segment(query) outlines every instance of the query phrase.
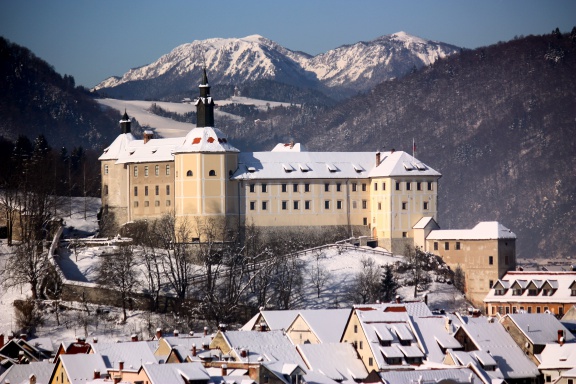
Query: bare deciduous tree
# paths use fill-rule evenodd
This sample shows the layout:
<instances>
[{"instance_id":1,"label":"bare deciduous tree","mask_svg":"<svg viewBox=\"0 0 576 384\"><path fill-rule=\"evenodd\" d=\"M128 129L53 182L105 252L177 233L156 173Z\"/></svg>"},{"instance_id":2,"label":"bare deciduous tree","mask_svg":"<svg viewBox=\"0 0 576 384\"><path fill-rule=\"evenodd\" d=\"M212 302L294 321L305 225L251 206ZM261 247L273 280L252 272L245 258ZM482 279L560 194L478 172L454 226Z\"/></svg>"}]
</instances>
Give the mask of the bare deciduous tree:
<instances>
[{"instance_id":1,"label":"bare deciduous tree","mask_svg":"<svg viewBox=\"0 0 576 384\"><path fill-rule=\"evenodd\" d=\"M381 278L380 268L372 258L365 257L361 259L362 269L361 271L357 273L354 280L349 293L350 300L356 303L364 304L370 302L375 302L379 299L380 293L380 276Z\"/></svg>"}]
</instances>

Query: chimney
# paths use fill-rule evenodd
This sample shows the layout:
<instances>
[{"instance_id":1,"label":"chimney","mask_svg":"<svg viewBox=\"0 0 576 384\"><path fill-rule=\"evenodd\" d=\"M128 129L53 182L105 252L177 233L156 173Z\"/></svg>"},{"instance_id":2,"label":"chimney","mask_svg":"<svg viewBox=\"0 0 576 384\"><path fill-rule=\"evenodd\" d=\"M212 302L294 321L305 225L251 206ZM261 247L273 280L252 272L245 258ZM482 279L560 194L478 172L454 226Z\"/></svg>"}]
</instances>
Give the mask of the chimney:
<instances>
[{"instance_id":1,"label":"chimney","mask_svg":"<svg viewBox=\"0 0 576 384\"><path fill-rule=\"evenodd\" d=\"M395 300L395 302L399 304L400 302L401 304L401 299L400 295L396 295Z\"/></svg>"},{"instance_id":2,"label":"chimney","mask_svg":"<svg viewBox=\"0 0 576 384\"><path fill-rule=\"evenodd\" d=\"M203 335L206 336L208 335L208 327L206 326L204 327L204 331Z\"/></svg>"},{"instance_id":3,"label":"chimney","mask_svg":"<svg viewBox=\"0 0 576 384\"><path fill-rule=\"evenodd\" d=\"M558 343L562 346L564 343L564 331L560 329L557 332L557 339Z\"/></svg>"},{"instance_id":4,"label":"chimney","mask_svg":"<svg viewBox=\"0 0 576 384\"><path fill-rule=\"evenodd\" d=\"M202 345L202 347L204 350L208 350L209 348L209 343L205 341L204 341Z\"/></svg>"},{"instance_id":5,"label":"chimney","mask_svg":"<svg viewBox=\"0 0 576 384\"><path fill-rule=\"evenodd\" d=\"M174 337L179 337L179 330L174 329L176 330L173 331Z\"/></svg>"},{"instance_id":6,"label":"chimney","mask_svg":"<svg viewBox=\"0 0 576 384\"><path fill-rule=\"evenodd\" d=\"M33 374L30 374L29 379L29 384L36 384L37 380L35 374L31 373Z\"/></svg>"},{"instance_id":7,"label":"chimney","mask_svg":"<svg viewBox=\"0 0 576 384\"><path fill-rule=\"evenodd\" d=\"M452 333L453 333L452 322L452 320L450 318L446 317L445 320L445 328L447 332Z\"/></svg>"},{"instance_id":8,"label":"chimney","mask_svg":"<svg viewBox=\"0 0 576 384\"><path fill-rule=\"evenodd\" d=\"M378 167L381 161L381 154L379 150L377 153L376 151L376 167Z\"/></svg>"},{"instance_id":9,"label":"chimney","mask_svg":"<svg viewBox=\"0 0 576 384\"><path fill-rule=\"evenodd\" d=\"M294 146L294 142L295 141L291 140L290 144L290 148L291 150Z\"/></svg>"},{"instance_id":10,"label":"chimney","mask_svg":"<svg viewBox=\"0 0 576 384\"><path fill-rule=\"evenodd\" d=\"M242 358L246 358L247 356L247 350L245 349L241 349L240 354Z\"/></svg>"},{"instance_id":11,"label":"chimney","mask_svg":"<svg viewBox=\"0 0 576 384\"><path fill-rule=\"evenodd\" d=\"M100 371L97 369L95 369L93 375L93 379L99 379L100 377Z\"/></svg>"},{"instance_id":12,"label":"chimney","mask_svg":"<svg viewBox=\"0 0 576 384\"><path fill-rule=\"evenodd\" d=\"M219 326L219 330L222 332L226 332L227 327L226 324L220 323Z\"/></svg>"},{"instance_id":13,"label":"chimney","mask_svg":"<svg viewBox=\"0 0 576 384\"><path fill-rule=\"evenodd\" d=\"M2 334L4 333L0 334L0 350L4 345L4 334Z\"/></svg>"},{"instance_id":14,"label":"chimney","mask_svg":"<svg viewBox=\"0 0 576 384\"><path fill-rule=\"evenodd\" d=\"M190 331L189 334L190 337L193 337L194 335L194 331Z\"/></svg>"},{"instance_id":15,"label":"chimney","mask_svg":"<svg viewBox=\"0 0 576 384\"><path fill-rule=\"evenodd\" d=\"M152 131L146 130L143 134L143 139L145 145L149 140L151 140L152 139L154 135Z\"/></svg>"},{"instance_id":16,"label":"chimney","mask_svg":"<svg viewBox=\"0 0 576 384\"><path fill-rule=\"evenodd\" d=\"M20 334L20 339L26 341L27 339L27 335L25 333L21 333L23 334Z\"/></svg>"},{"instance_id":17,"label":"chimney","mask_svg":"<svg viewBox=\"0 0 576 384\"><path fill-rule=\"evenodd\" d=\"M138 335L136 334L132 334L131 337L131 341L133 342L137 342L138 340Z\"/></svg>"},{"instance_id":18,"label":"chimney","mask_svg":"<svg viewBox=\"0 0 576 384\"><path fill-rule=\"evenodd\" d=\"M98 343L98 338L97 337L93 337L93 343Z\"/></svg>"},{"instance_id":19,"label":"chimney","mask_svg":"<svg viewBox=\"0 0 576 384\"><path fill-rule=\"evenodd\" d=\"M156 331L156 339L158 339L162 338L162 330L161 328L157 328Z\"/></svg>"},{"instance_id":20,"label":"chimney","mask_svg":"<svg viewBox=\"0 0 576 384\"><path fill-rule=\"evenodd\" d=\"M121 372L124 368L124 361L119 361L119 369Z\"/></svg>"},{"instance_id":21,"label":"chimney","mask_svg":"<svg viewBox=\"0 0 576 384\"><path fill-rule=\"evenodd\" d=\"M222 364L221 369L221 376L227 376L227 364Z\"/></svg>"},{"instance_id":22,"label":"chimney","mask_svg":"<svg viewBox=\"0 0 576 384\"><path fill-rule=\"evenodd\" d=\"M21 363L22 363L22 361L24 358L24 351L19 351L18 356L18 362Z\"/></svg>"},{"instance_id":23,"label":"chimney","mask_svg":"<svg viewBox=\"0 0 576 384\"><path fill-rule=\"evenodd\" d=\"M395 150L393 147L390 152L392 155L395 151Z\"/></svg>"},{"instance_id":24,"label":"chimney","mask_svg":"<svg viewBox=\"0 0 576 384\"><path fill-rule=\"evenodd\" d=\"M197 350L196 345L194 342L192 345L192 355L194 358L197 354Z\"/></svg>"}]
</instances>

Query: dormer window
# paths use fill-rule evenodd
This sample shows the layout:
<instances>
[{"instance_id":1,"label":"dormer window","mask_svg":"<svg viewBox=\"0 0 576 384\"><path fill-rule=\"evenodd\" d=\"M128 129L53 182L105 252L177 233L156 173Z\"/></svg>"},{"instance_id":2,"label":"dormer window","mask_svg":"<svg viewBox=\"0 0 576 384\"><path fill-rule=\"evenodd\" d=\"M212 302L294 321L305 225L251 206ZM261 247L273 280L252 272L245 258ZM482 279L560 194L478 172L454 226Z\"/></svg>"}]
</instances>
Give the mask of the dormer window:
<instances>
[{"instance_id":1,"label":"dormer window","mask_svg":"<svg viewBox=\"0 0 576 384\"><path fill-rule=\"evenodd\" d=\"M523 290L520 288L514 288L513 291L513 296L521 296L523 294Z\"/></svg>"},{"instance_id":2,"label":"dormer window","mask_svg":"<svg viewBox=\"0 0 576 384\"><path fill-rule=\"evenodd\" d=\"M186 174L187 177L191 177L193 176L193 172L190 170L188 170Z\"/></svg>"},{"instance_id":3,"label":"dormer window","mask_svg":"<svg viewBox=\"0 0 576 384\"><path fill-rule=\"evenodd\" d=\"M215 170L210 170L209 172L209 176L216 176L216 174Z\"/></svg>"}]
</instances>

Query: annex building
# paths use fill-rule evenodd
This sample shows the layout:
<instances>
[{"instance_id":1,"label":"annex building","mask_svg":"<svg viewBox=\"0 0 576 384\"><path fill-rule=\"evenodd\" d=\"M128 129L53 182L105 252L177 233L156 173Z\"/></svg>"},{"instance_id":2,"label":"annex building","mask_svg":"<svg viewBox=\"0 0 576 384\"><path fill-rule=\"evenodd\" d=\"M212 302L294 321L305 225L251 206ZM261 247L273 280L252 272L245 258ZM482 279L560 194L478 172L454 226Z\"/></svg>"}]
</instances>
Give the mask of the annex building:
<instances>
[{"instance_id":1,"label":"annex building","mask_svg":"<svg viewBox=\"0 0 576 384\"><path fill-rule=\"evenodd\" d=\"M141 141L132 136L130 119L126 111L120 122L121 133L100 157L102 180L102 204L104 212L113 213L114 220L120 225L134 220L159 218L165 213L174 212L177 220L187 220L195 230L194 240L202 241L202 224L209 220L223 220L233 225L253 224L258 227L291 228L302 226L322 228L344 227L351 236L367 235L378 238L379 245L393 252L403 252L406 244L413 245L414 227L423 217L437 218L437 197L439 172L403 151L375 152L309 152L299 143L279 144L270 152L242 152L230 143L226 134L214 126L214 101L210 95L210 88L205 70L196 102L197 110L197 124L184 137L160 139L147 131Z\"/></svg>"}]
</instances>

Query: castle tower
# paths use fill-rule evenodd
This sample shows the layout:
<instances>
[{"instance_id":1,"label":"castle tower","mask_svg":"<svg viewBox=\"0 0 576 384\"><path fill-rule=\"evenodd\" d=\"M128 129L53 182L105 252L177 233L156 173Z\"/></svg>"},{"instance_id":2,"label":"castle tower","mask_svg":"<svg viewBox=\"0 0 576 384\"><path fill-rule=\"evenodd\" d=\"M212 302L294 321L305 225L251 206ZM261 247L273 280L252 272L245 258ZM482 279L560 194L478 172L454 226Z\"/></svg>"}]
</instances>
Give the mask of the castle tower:
<instances>
[{"instance_id":1,"label":"castle tower","mask_svg":"<svg viewBox=\"0 0 576 384\"><path fill-rule=\"evenodd\" d=\"M201 225L209 221L226 222L239 215L239 207L236 182L229 179L237 168L239 151L230 144L226 135L220 130L214 127L214 102L210 94L210 89L205 68L201 83L199 87L200 95L196 102L197 110L197 127L191 130L186 136L182 145L178 146L174 149L175 175L175 212L178 220L186 220L194 233L192 239L201 241L205 239Z\"/></svg>"}]
</instances>

